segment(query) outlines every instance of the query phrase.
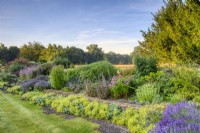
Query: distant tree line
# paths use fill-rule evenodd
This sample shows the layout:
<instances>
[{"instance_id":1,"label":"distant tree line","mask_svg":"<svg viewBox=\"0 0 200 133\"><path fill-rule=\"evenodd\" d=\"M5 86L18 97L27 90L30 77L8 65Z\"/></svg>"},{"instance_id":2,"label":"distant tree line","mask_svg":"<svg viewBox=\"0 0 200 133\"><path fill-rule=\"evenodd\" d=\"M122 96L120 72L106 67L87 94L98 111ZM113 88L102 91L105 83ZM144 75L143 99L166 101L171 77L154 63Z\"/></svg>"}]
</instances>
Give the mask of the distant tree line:
<instances>
[{"instance_id":1,"label":"distant tree line","mask_svg":"<svg viewBox=\"0 0 200 133\"><path fill-rule=\"evenodd\" d=\"M81 49L74 46L68 47L70 46L68 46L64 48L60 45L52 44L50 44L45 48L41 43L37 42L30 42L27 44L25 44L19 48L15 46L10 46L9 48L5 47L2 43L0 46L0 58L1 62L3 62L7 63L10 61L14 60L15 58L22 57L35 62L46 62L51 61L58 57L67 58L74 64L87 64L98 61L103 60L107 60L114 64L130 64L132 63L131 58L131 56L127 54L121 55L123 54L118 54L113 52L105 53L103 52L102 48L99 48L97 44L92 44L86 47L87 51L85 51Z\"/></svg>"}]
</instances>

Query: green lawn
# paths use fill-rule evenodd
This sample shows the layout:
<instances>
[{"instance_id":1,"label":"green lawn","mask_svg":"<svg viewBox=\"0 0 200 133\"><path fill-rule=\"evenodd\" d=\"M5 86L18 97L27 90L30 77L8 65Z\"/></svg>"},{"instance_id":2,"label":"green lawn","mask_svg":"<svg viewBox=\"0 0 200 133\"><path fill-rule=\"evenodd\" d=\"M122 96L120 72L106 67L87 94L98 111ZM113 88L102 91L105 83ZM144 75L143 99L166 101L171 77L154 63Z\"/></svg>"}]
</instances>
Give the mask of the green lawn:
<instances>
[{"instance_id":1,"label":"green lawn","mask_svg":"<svg viewBox=\"0 0 200 133\"><path fill-rule=\"evenodd\" d=\"M94 124L82 118L77 118L70 120L65 120L65 119L55 115L45 115L40 107L25 101L21 101L19 97L17 96L13 96L9 94L5 94L0 91L0 133L90 133L97 132L96 128L97 129L99 125Z\"/></svg>"}]
</instances>

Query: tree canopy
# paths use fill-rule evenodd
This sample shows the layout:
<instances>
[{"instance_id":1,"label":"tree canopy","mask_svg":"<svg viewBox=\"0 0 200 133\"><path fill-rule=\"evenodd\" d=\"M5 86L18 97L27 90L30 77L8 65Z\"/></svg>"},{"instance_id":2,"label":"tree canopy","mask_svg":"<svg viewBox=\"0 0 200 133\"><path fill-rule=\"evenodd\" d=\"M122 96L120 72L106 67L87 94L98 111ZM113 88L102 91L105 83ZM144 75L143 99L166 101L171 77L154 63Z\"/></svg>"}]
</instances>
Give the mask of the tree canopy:
<instances>
[{"instance_id":1,"label":"tree canopy","mask_svg":"<svg viewBox=\"0 0 200 133\"><path fill-rule=\"evenodd\" d=\"M147 31L142 31L142 35L145 41L139 42L139 48L135 49L138 51L139 50L140 54L147 55L154 55L161 61L172 61L176 63L193 63L200 64L200 4L199 0L169 0L164 2L165 6L164 6L153 15L154 19L154 23L151 26Z\"/></svg>"}]
</instances>

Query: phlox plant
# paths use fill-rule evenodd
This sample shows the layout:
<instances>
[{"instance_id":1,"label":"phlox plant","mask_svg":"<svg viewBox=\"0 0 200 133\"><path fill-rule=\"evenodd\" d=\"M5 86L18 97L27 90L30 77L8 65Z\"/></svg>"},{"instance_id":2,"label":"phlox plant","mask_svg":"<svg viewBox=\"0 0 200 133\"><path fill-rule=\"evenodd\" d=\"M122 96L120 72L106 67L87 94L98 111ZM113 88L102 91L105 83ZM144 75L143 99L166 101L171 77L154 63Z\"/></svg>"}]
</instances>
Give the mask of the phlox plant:
<instances>
[{"instance_id":1,"label":"phlox plant","mask_svg":"<svg viewBox=\"0 0 200 133\"><path fill-rule=\"evenodd\" d=\"M174 105L168 105L165 110L164 112L164 116L162 120L156 124L156 127L150 132L153 133L199 133L200 131L200 111L195 104L193 104L186 102L180 102Z\"/></svg>"}]
</instances>

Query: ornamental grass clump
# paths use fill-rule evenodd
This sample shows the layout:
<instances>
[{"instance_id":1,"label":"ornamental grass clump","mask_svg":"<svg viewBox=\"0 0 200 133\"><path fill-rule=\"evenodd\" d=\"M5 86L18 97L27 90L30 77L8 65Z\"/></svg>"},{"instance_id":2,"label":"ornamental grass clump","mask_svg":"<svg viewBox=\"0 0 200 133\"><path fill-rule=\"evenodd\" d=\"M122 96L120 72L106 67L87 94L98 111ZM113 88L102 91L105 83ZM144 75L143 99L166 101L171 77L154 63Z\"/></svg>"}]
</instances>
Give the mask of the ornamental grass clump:
<instances>
[{"instance_id":1,"label":"ornamental grass clump","mask_svg":"<svg viewBox=\"0 0 200 133\"><path fill-rule=\"evenodd\" d=\"M151 133L199 133L200 131L200 111L195 104L191 104L187 102L180 102L175 105L168 105L165 110L163 119L158 123L157 122L156 126Z\"/></svg>"}]
</instances>

